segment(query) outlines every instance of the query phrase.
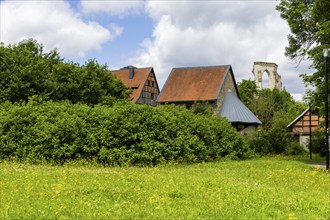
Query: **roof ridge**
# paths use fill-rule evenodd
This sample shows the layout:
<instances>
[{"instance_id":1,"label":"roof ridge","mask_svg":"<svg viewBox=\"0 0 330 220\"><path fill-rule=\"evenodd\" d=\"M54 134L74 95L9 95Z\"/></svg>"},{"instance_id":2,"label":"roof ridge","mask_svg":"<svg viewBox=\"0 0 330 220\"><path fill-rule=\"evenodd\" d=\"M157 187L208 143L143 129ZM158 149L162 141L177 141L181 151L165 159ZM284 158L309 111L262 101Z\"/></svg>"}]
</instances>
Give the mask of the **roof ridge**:
<instances>
[{"instance_id":1,"label":"roof ridge","mask_svg":"<svg viewBox=\"0 0 330 220\"><path fill-rule=\"evenodd\" d=\"M214 68L218 67L222 68L227 67L232 65L229 64L227 65L220 65L204 66L192 66L188 67L190 66L184 67L173 67L172 70L175 69L191 69L206 68Z\"/></svg>"},{"instance_id":2,"label":"roof ridge","mask_svg":"<svg viewBox=\"0 0 330 220\"><path fill-rule=\"evenodd\" d=\"M153 69L153 67L135 67L135 70L144 69ZM110 69L111 72L115 71L119 71L130 70L127 68L128 69L124 68L126 69L120 68L122 69L118 69L112 70Z\"/></svg>"},{"instance_id":3,"label":"roof ridge","mask_svg":"<svg viewBox=\"0 0 330 220\"><path fill-rule=\"evenodd\" d=\"M310 106L307 108L297 117L288 125L287 124L287 128L291 127L291 125L292 125L296 122L303 116L312 108Z\"/></svg>"}]
</instances>

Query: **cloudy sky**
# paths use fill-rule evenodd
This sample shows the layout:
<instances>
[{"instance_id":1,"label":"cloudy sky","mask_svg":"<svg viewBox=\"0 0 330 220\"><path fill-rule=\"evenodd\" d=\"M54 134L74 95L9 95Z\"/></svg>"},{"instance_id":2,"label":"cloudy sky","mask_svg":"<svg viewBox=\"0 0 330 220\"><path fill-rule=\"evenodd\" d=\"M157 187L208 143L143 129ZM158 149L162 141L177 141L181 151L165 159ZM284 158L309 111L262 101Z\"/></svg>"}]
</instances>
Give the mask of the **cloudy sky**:
<instances>
[{"instance_id":1,"label":"cloudy sky","mask_svg":"<svg viewBox=\"0 0 330 220\"><path fill-rule=\"evenodd\" d=\"M41 0L37 1L27 0L0 0L0 40L6 44L17 43L24 39L33 38L44 45L45 50L56 48L65 59L81 63L94 58L101 64L107 64L110 69L117 69L129 65L133 65L137 67L154 67L160 87L164 84L170 72L173 67L224 65L231 64L238 83L243 79L253 79L252 70L254 61L274 62L278 65L278 71L282 78L283 86L298 100L306 91L299 74L313 72L308 69L309 63L304 61L298 67L284 56L284 51L290 31L286 21L282 20L274 7L279 3L275 0L255 0L199 1L195 0L187 1L157 1L147 0L143 1L115 0L51 0Z\"/></svg>"}]
</instances>

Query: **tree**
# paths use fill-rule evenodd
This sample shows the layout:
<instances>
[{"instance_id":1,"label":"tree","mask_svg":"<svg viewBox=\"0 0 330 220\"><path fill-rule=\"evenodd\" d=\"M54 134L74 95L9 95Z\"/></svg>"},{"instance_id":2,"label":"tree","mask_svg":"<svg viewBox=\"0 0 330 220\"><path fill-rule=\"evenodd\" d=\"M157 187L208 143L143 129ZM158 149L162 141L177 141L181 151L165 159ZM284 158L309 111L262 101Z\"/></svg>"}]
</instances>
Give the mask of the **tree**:
<instances>
[{"instance_id":1,"label":"tree","mask_svg":"<svg viewBox=\"0 0 330 220\"><path fill-rule=\"evenodd\" d=\"M238 84L238 88L241 100L262 122L263 128L268 129L271 127L277 112L287 112L292 116L287 120L294 118L298 113L304 109L304 105L294 100L290 93L285 90L281 91L277 89L268 89L258 90L254 81L248 80L244 80Z\"/></svg>"},{"instance_id":2,"label":"tree","mask_svg":"<svg viewBox=\"0 0 330 220\"><path fill-rule=\"evenodd\" d=\"M292 136L288 135L287 129L287 125L303 111L307 107L302 103L295 101L291 95L285 90L281 91L277 89L268 89L258 90L253 81L243 80L243 82L237 85L242 100L249 108L263 123L260 129L255 133L248 136L249 144L254 151L261 154L278 154L280 153L295 154L303 152L298 143L295 142Z\"/></svg>"},{"instance_id":3,"label":"tree","mask_svg":"<svg viewBox=\"0 0 330 220\"><path fill-rule=\"evenodd\" d=\"M297 105L297 104L290 94L286 90L281 91L275 88L276 89L267 89L259 90L256 95L250 102L250 108L253 113L263 122L262 126L267 130L272 126L276 113L280 111L287 112L291 115L292 118L296 117L296 112L290 112L290 109L293 109L293 106ZM290 121L286 122L289 123Z\"/></svg>"},{"instance_id":4,"label":"tree","mask_svg":"<svg viewBox=\"0 0 330 220\"><path fill-rule=\"evenodd\" d=\"M238 83L238 89L241 101L249 108L251 106L251 102L256 95L257 93L257 87L254 81L248 80L242 80L242 82L240 83Z\"/></svg>"},{"instance_id":5,"label":"tree","mask_svg":"<svg viewBox=\"0 0 330 220\"><path fill-rule=\"evenodd\" d=\"M15 102L26 101L32 96L44 101L49 100L57 101L64 100L68 100L74 103L84 103L92 105L100 103L110 103L117 99L128 99L128 92L122 82L114 77L108 70L108 66L99 64L94 60L90 60L83 65L71 62L64 62L57 51L53 50L48 53L43 52L43 46L30 38L17 44L5 46L4 43L0 44L0 102L8 101Z\"/></svg>"},{"instance_id":6,"label":"tree","mask_svg":"<svg viewBox=\"0 0 330 220\"><path fill-rule=\"evenodd\" d=\"M17 102L23 100L27 100L31 96L45 92L46 86L46 81L52 71L52 67L62 61L56 51L54 50L48 53L43 53L43 46L35 42L37 41L29 40L28 41L24 41L16 45L10 45L6 48L3 43L0 46L0 101L2 102L8 100L13 102Z\"/></svg>"},{"instance_id":7,"label":"tree","mask_svg":"<svg viewBox=\"0 0 330 220\"><path fill-rule=\"evenodd\" d=\"M281 17L287 21L292 33L288 37L289 44L286 48L285 55L299 63L302 59L306 58L312 62L311 68L318 70L313 75L301 74L306 86L310 85L316 88L314 91L308 91L307 95L315 105L321 106L323 110L321 103L324 98L324 61L322 53L322 49L330 47L330 0L281 0L280 4L275 8L281 13Z\"/></svg>"}]
</instances>

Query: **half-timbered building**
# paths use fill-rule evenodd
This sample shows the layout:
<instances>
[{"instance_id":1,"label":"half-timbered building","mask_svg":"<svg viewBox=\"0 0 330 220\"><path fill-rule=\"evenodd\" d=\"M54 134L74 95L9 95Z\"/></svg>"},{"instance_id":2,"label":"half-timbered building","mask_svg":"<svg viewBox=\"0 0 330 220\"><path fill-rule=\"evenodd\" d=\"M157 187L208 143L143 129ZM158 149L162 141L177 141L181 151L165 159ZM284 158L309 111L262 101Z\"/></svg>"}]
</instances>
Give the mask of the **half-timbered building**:
<instances>
[{"instance_id":1,"label":"half-timbered building","mask_svg":"<svg viewBox=\"0 0 330 220\"><path fill-rule=\"evenodd\" d=\"M140 104L147 104L152 106L156 106L158 104L156 100L160 92L154 71L152 67L141 68L137 68L133 66L127 66L119 70L115 70L111 71L116 77L122 81L127 88L132 90L130 98L133 103Z\"/></svg>"},{"instance_id":2,"label":"half-timbered building","mask_svg":"<svg viewBox=\"0 0 330 220\"><path fill-rule=\"evenodd\" d=\"M297 141L299 141L302 146L308 146L309 142L310 133L320 128L320 122L321 120L317 112L313 112L309 106L305 111L304 111L288 125L287 126L290 131L294 136Z\"/></svg>"}]
</instances>

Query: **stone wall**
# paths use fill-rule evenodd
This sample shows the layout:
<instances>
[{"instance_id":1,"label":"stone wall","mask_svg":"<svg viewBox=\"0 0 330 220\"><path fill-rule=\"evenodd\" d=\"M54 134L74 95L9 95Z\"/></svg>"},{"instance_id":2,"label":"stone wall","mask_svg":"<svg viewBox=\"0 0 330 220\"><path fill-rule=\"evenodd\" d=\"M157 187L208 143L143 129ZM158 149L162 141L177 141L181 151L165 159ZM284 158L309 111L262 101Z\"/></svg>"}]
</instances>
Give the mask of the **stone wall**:
<instances>
[{"instance_id":1,"label":"stone wall","mask_svg":"<svg viewBox=\"0 0 330 220\"><path fill-rule=\"evenodd\" d=\"M278 65L274 63L262 62L254 62L254 64L252 72L254 74L255 82L257 86L259 89L263 89L264 87L262 84L262 78L265 71L268 75L269 81L269 88L271 89L276 88L280 90L282 90L282 85L281 76L278 74L277 69Z\"/></svg>"},{"instance_id":2,"label":"stone wall","mask_svg":"<svg viewBox=\"0 0 330 220\"><path fill-rule=\"evenodd\" d=\"M233 77L232 78L232 74L229 70L227 74L225 80L224 78L223 84L219 93L217 102L214 109L214 114L219 114L221 108L224 101L225 96L227 93L229 89L237 96L237 93Z\"/></svg>"}]
</instances>

